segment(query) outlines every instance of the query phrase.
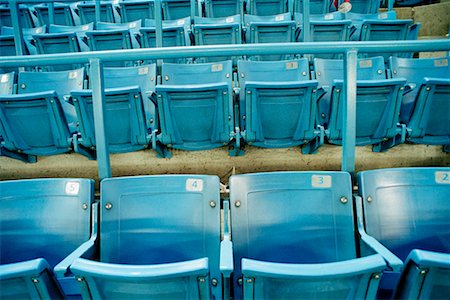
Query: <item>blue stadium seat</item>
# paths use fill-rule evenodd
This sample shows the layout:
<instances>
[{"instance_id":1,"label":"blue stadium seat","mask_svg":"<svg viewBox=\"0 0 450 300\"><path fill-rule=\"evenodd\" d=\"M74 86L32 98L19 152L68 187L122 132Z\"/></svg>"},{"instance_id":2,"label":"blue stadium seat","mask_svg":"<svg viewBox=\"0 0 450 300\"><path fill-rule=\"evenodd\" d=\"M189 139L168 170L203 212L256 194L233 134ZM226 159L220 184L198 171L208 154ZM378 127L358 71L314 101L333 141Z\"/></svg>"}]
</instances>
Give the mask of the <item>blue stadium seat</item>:
<instances>
[{"instance_id":1,"label":"blue stadium seat","mask_svg":"<svg viewBox=\"0 0 450 300\"><path fill-rule=\"evenodd\" d=\"M191 44L190 35L189 37L190 25L191 22L189 17L188 17L177 20L173 20L163 21L162 27L163 35L162 39L163 47L188 46ZM151 19L146 19L144 25L140 30L142 37L141 43L143 48L156 48L156 25L155 20Z\"/></svg>"},{"instance_id":2,"label":"blue stadium seat","mask_svg":"<svg viewBox=\"0 0 450 300\"><path fill-rule=\"evenodd\" d=\"M14 35L0 35L0 52L2 56L16 56L15 39ZM4 71L8 72L14 70L13 68L4 68Z\"/></svg>"},{"instance_id":3,"label":"blue stadium seat","mask_svg":"<svg viewBox=\"0 0 450 300\"><path fill-rule=\"evenodd\" d=\"M162 63L162 85L156 86L161 133L159 139L163 144L177 149L190 150L205 150L227 145L233 136L234 130L234 120L232 90L232 61L227 61L218 63L192 64L176 64Z\"/></svg>"},{"instance_id":4,"label":"blue stadium seat","mask_svg":"<svg viewBox=\"0 0 450 300\"><path fill-rule=\"evenodd\" d=\"M195 45L209 45L232 44L242 44L242 31L240 23L240 15L219 18L205 18L195 17L192 29L194 36ZM205 58L200 58L196 61L207 62L228 60L232 57L209 57ZM234 57L234 66L236 60Z\"/></svg>"},{"instance_id":5,"label":"blue stadium seat","mask_svg":"<svg viewBox=\"0 0 450 300\"><path fill-rule=\"evenodd\" d=\"M403 99L400 115L400 121L406 123L408 130L408 138L411 142L423 144L442 145L450 152L450 129L448 121L449 117L450 85L450 73L449 58L413 59L390 57L390 67L391 73L394 78L401 77L406 78L412 91L405 95Z\"/></svg>"},{"instance_id":6,"label":"blue stadium seat","mask_svg":"<svg viewBox=\"0 0 450 300\"><path fill-rule=\"evenodd\" d=\"M54 21L52 24L58 25L62 25L71 26L78 25L75 18L76 14L73 10L71 4L64 3L60 3L56 2L54 5ZM38 20L40 25L50 25L49 14L49 10L48 3L39 4L34 6L33 8L37 15ZM84 24L89 22L83 22Z\"/></svg>"},{"instance_id":7,"label":"blue stadium seat","mask_svg":"<svg viewBox=\"0 0 450 300\"><path fill-rule=\"evenodd\" d=\"M19 4L19 20L22 28L32 28L39 25L37 18L33 15L29 9L28 5L23 4ZM6 26L11 27L13 26L12 23L10 7L6 5L0 5L0 27Z\"/></svg>"},{"instance_id":8,"label":"blue stadium seat","mask_svg":"<svg viewBox=\"0 0 450 300\"><path fill-rule=\"evenodd\" d=\"M131 152L147 148L151 140L151 133L147 127L147 123L141 91L138 85L133 86L105 89L105 123L106 139L109 144L109 148L110 152L115 153ZM79 124L79 131L82 137L79 141L84 147L93 149L96 145L95 134L92 90L71 91L71 97L75 107Z\"/></svg>"},{"instance_id":9,"label":"blue stadium seat","mask_svg":"<svg viewBox=\"0 0 450 300\"><path fill-rule=\"evenodd\" d=\"M381 6L382 0L352 0L350 2L352 5L351 13L367 14L376 14ZM344 1L339 1L342 2Z\"/></svg>"},{"instance_id":10,"label":"blue stadium seat","mask_svg":"<svg viewBox=\"0 0 450 300\"><path fill-rule=\"evenodd\" d=\"M358 66L356 100L356 146L373 145L373 151L377 152L384 151L405 141L405 128L398 125L400 109L406 79L385 79L386 75L383 60L380 56L366 60L362 59L358 60ZM342 144L342 107L344 82L343 65L343 60L325 60L315 59L314 63L316 76L321 85L329 95L323 99L319 105L318 123L326 125L326 133L329 143L336 144Z\"/></svg>"},{"instance_id":11,"label":"blue stadium seat","mask_svg":"<svg viewBox=\"0 0 450 300\"><path fill-rule=\"evenodd\" d=\"M398 268L402 263L379 243L365 239L362 231L360 236L355 235L352 195L352 182L349 174L342 172L276 172L239 175L235 175L230 178L231 224L234 255L234 299L374 299L382 271L391 267ZM362 246L371 248L372 252L365 256L359 256Z\"/></svg>"},{"instance_id":12,"label":"blue stadium seat","mask_svg":"<svg viewBox=\"0 0 450 300\"><path fill-rule=\"evenodd\" d=\"M89 51L89 48L87 44L87 39L86 32L94 30L94 23L89 23L83 25L73 26L55 25L51 24L49 27L49 33L67 33L71 34L75 33L77 35L79 46L80 44L80 49L82 52Z\"/></svg>"},{"instance_id":13,"label":"blue stadium seat","mask_svg":"<svg viewBox=\"0 0 450 300\"><path fill-rule=\"evenodd\" d=\"M334 5L333 7L329 0L311 0L310 3L310 14L313 15L320 15L329 13L334 11ZM301 0L293 0L292 7L292 11L295 13L303 13L303 1Z\"/></svg>"},{"instance_id":14,"label":"blue stadium seat","mask_svg":"<svg viewBox=\"0 0 450 300\"><path fill-rule=\"evenodd\" d=\"M351 12L344 14L345 18L350 20L352 21L352 25L354 28L354 30L351 35L350 39L354 41L359 41L361 36L361 30L364 20L378 20L376 19L385 20L396 20L396 13L394 9L393 11L389 11L380 13L368 14L363 14Z\"/></svg>"},{"instance_id":15,"label":"blue stadium seat","mask_svg":"<svg viewBox=\"0 0 450 300\"><path fill-rule=\"evenodd\" d=\"M286 0L246 0L245 6L246 8L246 13L250 15L265 16L270 16L288 13L288 4Z\"/></svg>"},{"instance_id":16,"label":"blue stadium seat","mask_svg":"<svg viewBox=\"0 0 450 300\"><path fill-rule=\"evenodd\" d=\"M158 176L140 176L106 179L101 182L101 207L99 255L76 259L69 269L77 276L81 288L83 299L127 298L210 299L222 299L222 268L224 260L219 259L227 253L221 252L220 221L219 178L215 176L197 175L162 175ZM228 248L228 256L231 257L231 248Z\"/></svg>"},{"instance_id":17,"label":"blue stadium seat","mask_svg":"<svg viewBox=\"0 0 450 300\"><path fill-rule=\"evenodd\" d=\"M270 148L279 148L303 145L302 153L313 153L323 142L323 131L315 129L316 104L318 100L323 95L322 90L317 90L318 81L310 79L308 62L306 58L298 60L274 62L238 61L238 68L240 91L240 128L245 142L256 146Z\"/></svg>"},{"instance_id":18,"label":"blue stadium seat","mask_svg":"<svg viewBox=\"0 0 450 300\"><path fill-rule=\"evenodd\" d=\"M404 272L398 286L395 298L420 299L447 299L450 295L450 235L449 231L450 225L450 168L409 168L389 169L359 172L358 177L359 193L361 197L357 203L363 207L358 211L363 213L365 229L368 234L380 242L405 262ZM392 272L381 283L380 296L385 297L391 296L400 273Z\"/></svg>"},{"instance_id":19,"label":"blue stadium seat","mask_svg":"<svg viewBox=\"0 0 450 300\"><path fill-rule=\"evenodd\" d=\"M84 88L85 73L84 68L79 69L67 71L47 72L18 72L18 94L42 92L53 90L56 92L62 108L71 133L77 133L77 119L74 105L69 103L70 91Z\"/></svg>"},{"instance_id":20,"label":"blue stadium seat","mask_svg":"<svg viewBox=\"0 0 450 300\"><path fill-rule=\"evenodd\" d=\"M239 15L243 12L243 5L244 1L238 0L204 0L205 10L205 16L208 18L222 18L230 16Z\"/></svg>"},{"instance_id":21,"label":"blue stadium seat","mask_svg":"<svg viewBox=\"0 0 450 300\"><path fill-rule=\"evenodd\" d=\"M163 20L176 20L188 17L192 18L199 13L196 4L194 9L195 13L193 16L191 13L191 0L162 0ZM197 3L196 1L193 2Z\"/></svg>"},{"instance_id":22,"label":"blue stadium seat","mask_svg":"<svg viewBox=\"0 0 450 300\"><path fill-rule=\"evenodd\" d=\"M129 29L132 44L132 48L136 49L141 47L137 40L136 35L138 34L142 24L142 20L137 20L132 22L124 23L117 23L97 22L96 25L96 29L99 30L111 30L124 29Z\"/></svg>"},{"instance_id":23,"label":"blue stadium seat","mask_svg":"<svg viewBox=\"0 0 450 300\"><path fill-rule=\"evenodd\" d=\"M360 41L376 41L399 40L417 40L419 30L422 24L418 23L413 23L413 20L402 20L371 19L362 21L361 28ZM413 53L386 53L370 53L371 56L383 56L386 62L390 56L408 57L412 57Z\"/></svg>"},{"instance_id":24,"label":"blue stadium seat","mask_svg":"<svg viewBox=\"0 0 450 300\"><path fill-rule=\"evenodd\" d=\"M121 15L122 23L126 23L139 20L143 23L145 19L154 19L155 12L154 11L154 0L123 0L119 2L119 6Z\"/></svg>"},{"instance_id":25,"label":"blue stadium seat","mask_svg":"<svg viewBox=\"0 0 450 300\"><path fill-rule=\"evenodd\" d=\"M96 206L94 202L94 181L87 179L68 179L39 179L6 181L0 182L0 252L0 298L5 299L61 299L72 296L81 295L73 276L63 273L58 276L58 283L52 269L57 267L58 263L71 261L70 254L81 245L89 240L96 232L90 225L97 221L90 216L95 216Z\"/></svg>"},{"instance_id":26,"label":"blue stadium seat","mask_svg":"<svg viewBox=\"0 0 450 300\"><path fill-rule=\"evenodd\" d=\"M0 74L0 95L4 95L13 94L15 91L15 86L14 88L16 73L14 72L10 72L12 73L8 73Z\"/></svg>"},{"instance_id":27,"label":"blue stadium seat","mask_svg":"<svg viewBox=\"0 0 450 300\"><path fill-rule=\"evenodd\" d=\"M120 23L120 16L116 9L117 4L114 3L114 1L100 1L100 19L99 21L113 23ZM82 1L84 2L77 3L77 7L78 13L80 17L81 24L85 24L98 21L95 16L95 1Z\"/></svg>"},{"instance_id":28,"label":"blue stadium seat","mask_svg":"<svg viewBox=\"0 0 450 300\"><path fill-rule=\"evenodd\" d=\"M29 162L36 162L36 156L44 156L70 152L73 149L78 152L89 157L92 157L91 153L76 143L77 137L70 133L62 106L55 91L45 91L47 92L30 93L15 95L6 95L0 96L0 134L3 138L1 146L1 155L23 160Z\"/></svg>"},{"instance_id":29,"label":"blue stadium seat","mask_svg":"<svg viewBox=\"0 0 450 300\"><path fill-rule=\"evenodd\" d=\"M23 31L22 29L25 45L26 47L24 53L27 54L33 55L37 54L36 46L35 46L32 35L34 34L38 34L45 33L46 31L46 27L44 24L44 26L33 28L23 28ZM13 27L12 27L5 26L1 27L1 35L14 35L14 31Z\"/></svg>"},{"instance_id":30,"label":"blue stadium seat","mask_svg":"<svg viewBox=\"0 0 450 300\"><path fill-rule=\"evenodd\" d=\"M245 37L246 43L266 43L289 42L295 42L295 37L296 25L295 21L292 21L289 13L272 16L260 16L246 15L244 16L245 26ZM279 60L292 58L290 56L280 55L266 55L262 56L256 56L255 59L264 60Z\"/></svg>"}]
</instances>

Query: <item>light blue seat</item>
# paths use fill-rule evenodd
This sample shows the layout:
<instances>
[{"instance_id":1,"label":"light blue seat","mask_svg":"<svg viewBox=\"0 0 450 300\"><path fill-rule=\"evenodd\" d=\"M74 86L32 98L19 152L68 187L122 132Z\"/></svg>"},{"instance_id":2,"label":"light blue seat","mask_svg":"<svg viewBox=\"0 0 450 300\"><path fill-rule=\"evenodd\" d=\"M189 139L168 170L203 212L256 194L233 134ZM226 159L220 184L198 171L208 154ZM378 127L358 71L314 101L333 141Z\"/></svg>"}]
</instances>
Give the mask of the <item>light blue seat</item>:
<instances>
[{"instance_id":1,"label":"light blue seat","mask_svg":"<svg viewBox=\"0 0 450 300\"><path fill-rule=\"evenodd\" d=\"M321 125L326 127L329 124L331 104L331 93L334 79L340 80L344 80L344 67L343 60L333 59L327 59L315 58L313 61L313 70L320 87L324 89L326 93L322 99L318 103L317 118L317 122ZM357 69L357 80L386 80L386 73L384 61L383 57L375 57L371 58L358 60Z\"/></svg>"},{"instance_id":2,"label":"light blue seat","mask_svg":"<svg viewBox=\"0 0 450 300\"><path fill-rule=\"evenodd\" d=\"M44 26L33 28L24 28L22 29L25 45L25 52L23 53L33 55L37 54L36 47L33 42L33 38L32 35L34 34L38 34L45 33L46 31L46 27L44 24ZM12 27L5 26L1 27L1 35L14 35L14 31L13 27Z\"/></svg>"},{"instance_id":3,"label":"light blue seat","mask_svg":"<svg viewBox=\"0 0 450 300\"><path fill-rule=\"evenodd\" d=\"M351 13L369 14L376 14L381 6L382 0L352 0L350 2L352 5ZM344 1L339 1L342 2Z\"/></svg>"},{"instance_id":4,"label":"light blue seat","mask_svg":"<svg viewBox=\"0 0 450 300\"><path fill-rule=\"evenodd\" d=\"M274 62L238 61L238 69L240 89L240 126L245 143L260 147L271 148L280 148L303 145L302 153L313 153L323 142L323 131L315 129L316 104L322 95L322 91L317 90L318 81L310 79L308 62L306 58L298 60Z\"/></svg>"},{"instance_id":5,"label":"light blue seat","mask_svg":"<svg viewBox=\"0 0 450 300\"><path fill-rule=\"evenodd\" d=\"M18 94L42 92L53 90L55 91L57 95L62 108L71 133L77 133L77 119L75 109L73 104L69 103L70 93L71 90L76 90L84 88L85 73L84 68L68 71L46 72L18 72Z\"/></svg>"},{"instance_id":6,"label":"light blue seat","mask_svg":"<svg viewBox=\"0 0 450 300\"><path fill-rule=\"evenodd\" d=\"M22 28L32 28L39 25L37 18L33 15L29 9L28 5L23 4L19 4L19 20ZM6 26L10 27L14 26L12 25L11 12L10 7L6 5L0 5L0 27Z\"/></svg>"},{"instance_id":7,"label":"light blue seat","mask_svg":"<svg viewBox=\"0 0 450 300\"><path fill-rule=\"evenodd\" d=\"M120 23L120 16L116 10L116 4L112 1L100 1L100 19L99 21L103 22L116 23ZM97 21L95 14L95 1L84 1L77 4L77 8L80 18L81 24L85 24Z\"/></svg>"},{"instance_id":8,"label":"light blue seat","mask_svg":"<svg viewBox=\"0 0 450 300\"><path fill-rule=\"evenodd\" d=\"M227 255L229 262L231 257L231 246L224 253L225 245L221 246L220 225L219 178L215 176L197 175L161 175L157 176L140 176L106 179L101 182L101 198L99 255L87 255L74 261L70 268L78 279L82 290L83 299L143 298L194 299L222 299L222 283L232 269L232 262L226 266L221 258Z\"/></svg>"},{"instance_id":9,"label":"light blue seat","mask_svg":"<svg viewBox=\"0 0 450 300\"><path fill-rule=\"evenodd\" d=\"M89 23L83 25L73 26L55 25L51 24L49 27L49 33L67 33L71 34L74 33L77 35L79 46L80 44L80 49L82 52L89 51L89 49L87 43L87 39L86 32L94 30L94 23Z\"/></svg>"},{"instance_id":10,"label":"light blue seat","mask_svg":"<svg viewBox=\"0 0 450 300\"><path fill-rule=\"evenodd\" d=\"M377 152L384 151L405 141L405 128L398 125L400 109L406 79L399 78L395 79L386 79L385 70L382 57L376 57L368 60L358 59L358 66L356 98L356 146L373 145L373 151ZM326 60L314 59L316 77L329 95L323 99L319 105L318 123L325 125L328 142L334 144L342 145L342 113L342 108L344 81L343 60Z\"/></svg>"},{"instance_id":11,"label":"light blue seat","mask_svg":"<svg viewBox=\"0 0 450 300\"><path fill-rule=\"evenodd\" d=\"M372 240L366 240L364 232L355 236L352 195L352 182L349 174L342 172L276 172L239 175L230 177L230 193L232 240L234 253L234 299L374 299L382 271L390 267L397 268L401 262L381 245ZM359 254L363 247L372 249L361 257Z\"/></svg>"},{"instance_id":12,"label":"light blue seat","mask_svg":"<svg viewBox=\"0 0 450 300\"><path fill-rule=\"evenodd\" d=\"M449 117L450 93L450 73L449 58L413 59L390 57L390 67L391 73L394 78L401 77L406 78L412 91L404 96L400 114L400 121L405 123L408 128L408 135L407 139L414 143L438 145L444 145L444 150L450 151L450 126L448 121Z\"/></svg>"},{"instance_id":13,"label":"light blue seat","mask_svg":"<svg viewBox=\"0 0 450 300\"><path fill-rule=\"evenodd\" d=\"M295 42L295 37L296 25L295 21L292 21L289 12L284 14L269 16L262 16L246 15L244 16L245 28L245 37L246 43L270 43L291 42ZM288 55L265 55L263 56L256 56L253 58L260 60L279 60L292 58Z\"/></svg>"},{"instance_id":14,"label":"light blue seat","mask_svg":"<svg viewBox=\"0 0 450 300\"><path fill-rule=\"evenodd\" d=\"M30 93L15 95L8 95L0 96L0 134L3 138L1 146L1 155L23 160L29 162L36 162L36 156L45 156L71 152L72 149L91 158L91 153L77 144L77 136L70 133L62 106L55 91L45 91L47 92Z\"/></svg>"},{"instance_id":15,"label":"light blue seat","mask_svg":"<svg viewBox=\"0 0 450 300\"><path fill-rule=\"evenodd\" d=\"M73 276L63 272L57 281L55 275L52 270L62 261L70 261L67 257L82 244L89 240L91 236L91 222L97 222L90 217L97 215L93 213L96 209L94 202L94 180L69 178L59 179L39 179L6 181L0 182L0 247L1 251L0 262L0 298L5 299L61 299L81 294Z\"/></svg>"},{"instance_id":16,"label":"light blue seat","mask_svg":"<svg viewBox=\"0 0 450 300\"><path fill-rule=\"evenodd\" d=\"M288 4L286 0L246 0L245 6L246 8L246 13L250 15L265 16L271 16L276 15L283 14L288 12Z\"/></svg>"},{"instance_id":17,"label":"light blue seat","mask_svg":"<svg viewBox=\"0 0 450 300\"><path fill-rule=\"evenodd\" d=\"M242 44L242 31L240 23L240 14L221 18L205 18L195 17L192 29L194 36L195 45L209 45L232 44ZM206 57L197 59L198 61L207 62L228 60L232 57L225 57ZM234 63L235 65L236 58L234 58Z\"/></svg>"},{"instance_id":18,"label":"light blue seat","mask_svg":"<svg viewBox=\"0 0 450 300\"><path fill-rule=\"evenodd\" d=\"M138 34L142 24L142 20L138 19L140 20L133 21L126 23L117 23L97 22L96 25L96 29L99 30L111 30L124 29L128 29L130 33L130 36L132 45L131 45L133 49L141 48L140 47L140 45L136 38L137 33Z\"/></svg>"},{"instance_id":19,"label":"light blue seat","mask_svg":"<svg viewBox=\"0 0 450 300\"><path fill-rule=\"evenodd\" d=\"M154 6L155 0L123 0L119 2L119 6L121 14L121 19L123 23L126 23L139 20L143 23L145 19L154 19L155 14L154 10Z\"/></svg>"},{"instance_id":20,"label":"light blue seat","mask_svg":"<svg viewBox=\"0 0 450 300\"><path fill-rule=\"evenodd\" d=\"M343 14L344 15L346 19L348 19L352 21L352 26L354 27L354 31L351 34L351 35L350 39L354 41L359 41L361 36L361 30L364 20L378 20L376 19L385 20L395 20L397 19L395 10L391 10L393 11L388 11L380 13L369 14L365 14L350 12Z\"/></svg>"},{"instance_id":21,"label":"light blue seat","mask_svg":"<svg viewBox=\"0 0 450 300\"><path fill-rule=\"evenodd\" d=\"M15 82L16 74L15 72L12 72L8 73L0 74L0 95L4 95L13 94L15 91Z\"/></svg>"},{"instance_id":22,"label":"light blue seat","mask_svg":"<svg viewBox=\"0 0 450 300\"><path fill-rule=\"evenodd\" d=\"M131 152L147 148L149 145L151 137L151 131L147 128L147 124L141 92L139 86L135 86L105 89L105 130L110 152L115 153ZM92 90L71 91L71 96L75 107L79 124L79 131L81 135L80 143L85 147L93 149L96 147L93 104L92 94Z\"/></svg>"},{"instance_id":23,"label":"light blue seat","mask_svg":"<svg viewBox=\"0 0 450 300\"><path fill-rule=\"evenodd\" d=\"M208 18L222 18L230 16L239 15L243 12L243 7L244 1L238 0L204 0L205 10L205 16Z\"/></svg>"},{"instance_id":24,"label":"light blue seat","mask_svg":"<svg viewBox=\"0 0 450 300\"><path fill-rule=\"evenodd\" d=\"M333 7L329 0L311 0L309 10L310 8L310 14L315 15L320 15L329 13L334 11L334 5ZM303 13L303 1L301 0L293 0L292 2L292 9L293 13Z\"/></svg>"},{"instance_id":25,"label":"light blue seat","mask_svg":"<svg viewBox=\"0 0 450 300\"><path fill-rule=\"evenodd\" d=\"M176 20L186 18L188 17L193 18L194 16L199 14L198 10L197 5L195 5L194 10L194 15L191 14L191 0L162 0L161 6L162 4L163 18L165 20ZM194 0L195 4L198 2Z\"/></svg>"},{"instance_id":26,"label":"light blue seat","mask_svg":"<svg viewBox=\"0 0 450 300\"><path fill-rule=\"evenodd\" d=\"M359 172L358 177L359 193L361 197L357 203L362 205L365 229L368 234L380 242L406 263L394 298L423 299L444 299L450 297L450 218L450 168L445 168L409 168L389 169ZM379 296L384 297L391 296L400 273L393 272L382 282Z\"/></svg>"},{"instance_id":27,"label":"light blue seat","mask_svg":"<svg viewBox=\"0 0 450 300\"><path fill-rule=\"evenodd\" d=\"M161 133L159 139L165 146L186 150L205 150L227 145L233 137L234 131L234 118L232 92L232 61L227 61L218 63L192 64L175 64L163 63L162 68L162 85L156 86Z\"/></svg>"},{"instance_id":28,"label":"light blue seat","mask_svg":"<svg viewBox=\"0 0 450 300\"><path fill-rule=\"evenodd\" d=\"M54 22L51 24L60 25L72 26L76 25L75 12L73 11L73 7L69 4L65 3L61 3L55 2L54 5ZM39 24L44 25L50 25L49 14L49 10L48 3L44 3L33 6L33 8L36 13L38 20ZM82 22L85 24L90 22Z\"/></svg>"},{"instance_id":29,"label":"light blue seat","mask_svg":"<svg viewBox=\"0 0 450 300\"><path fill-rule=\"evenodd\" d=\"M371 19L363 20L361 27L360 41L376 41L399 40L417 40L419 30L422 24L418 23L414 23L411 19L407 20ZM386 62L390 56L408 57L412 57L413 53L403 52L405 53L385 52L379 53L370 53L371 56L383 56ZM365 54L366 57L369 54Z\"/></svg>"}]
</instances>

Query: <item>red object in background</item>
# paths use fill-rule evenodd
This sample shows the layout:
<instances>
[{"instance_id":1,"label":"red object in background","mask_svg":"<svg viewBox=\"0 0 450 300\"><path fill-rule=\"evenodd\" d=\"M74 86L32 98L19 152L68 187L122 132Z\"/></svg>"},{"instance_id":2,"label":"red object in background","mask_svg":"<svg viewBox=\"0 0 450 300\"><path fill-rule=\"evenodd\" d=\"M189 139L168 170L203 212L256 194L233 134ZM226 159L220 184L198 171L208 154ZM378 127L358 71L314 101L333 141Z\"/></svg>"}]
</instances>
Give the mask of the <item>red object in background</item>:
<instances>
[{"instance_id":1,"label":"red object in background","mask_svg":"<svg viewBox=\"0 0 450 300\"><path fill-rule=\"evenodd\" d=\"M339 6L339 0L334 0L334 5L337 10ZM350 0L344 0L344 2L349 2L350 4Z\"/></svg>"}]
</instances>

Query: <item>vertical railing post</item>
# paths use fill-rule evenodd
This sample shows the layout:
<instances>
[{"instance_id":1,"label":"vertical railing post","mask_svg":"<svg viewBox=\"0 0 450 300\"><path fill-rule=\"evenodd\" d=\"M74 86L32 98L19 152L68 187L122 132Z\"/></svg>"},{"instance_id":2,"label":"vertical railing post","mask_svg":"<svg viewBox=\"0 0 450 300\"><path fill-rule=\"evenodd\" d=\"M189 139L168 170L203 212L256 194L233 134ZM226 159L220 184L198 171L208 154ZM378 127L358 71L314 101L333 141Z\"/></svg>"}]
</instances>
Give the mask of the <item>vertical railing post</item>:
<instances>
[{"instance_id":1,"label":"vertical railing post","mask_svg":"<svg viewBox=\"0 0 450 300\"><path fill-rule=\"evenodd\" d=\"M95 16L96 22L101 22L101 9L100 0L96 0L95 3Z\"/></svg>"},{"instance_id":2,"label":"vertical railing post","mask_svg":"<svg viewBox=\"0 0 450 300\"><path fill-rule=\"evenodd\" d=\"M305 42L309 42L311 41L310 26L310 0L303 0L303 38L304 36L303 41Z\"/></svg>"},{"instance_id":3,"label":"vertical railing post","mask_svg":"<svg viewBox=\"0 0 450 300\"><path fill-rule=\"evenodd\" d=\"M54 2L49 2L48 5L48 16L49 24L55 24L55 15Z\"/></svg>"},{"instance_id":4,"label":"vertical railing post","mask_svg":"<svg viewBox=\"0 0 450 300\"><path fill-rule=\"evenodd\" d=\"M392 0L388 0L388 11L392 11L393 10L394 2L396 1Z\"/></svg>"},{"instance_id":5,"label":"vertical railing post","mask_svg":"<svg viewBox=\"0 0 450 300\"><path fill-rule=\"evenodd\" d=\"M342 158L342 170L351 173L353 176L355 169L355 156L356 134L356 96L357 82L356 84L357 76L357 50L349 50L345 53L344 60L344 79L342 109L343 115L342 126L343 135Z\"/></svg>"},{"instance_id":6,"label":"vertical railing post","mask_svg":"<svg viewBox=\"0 0 450 300\"><path fill-rule=\"evenodd\" d=\"M14 35L15 43L16 55L20 56L24 54L24 40L23 35L22 28L19 17L20 11L19 7L19 3L15 0L10 0L9 3L13 29L14 27Z\"/></svg>"},{"instance_id":7,"label":"vertical railing post","mask_svg":"<svg viewBox=\"0 0 450 300\"><path fill-rule=\"evenodd\" d=\"M156 48L163 47L163 40L162 19L162 7L161 0L155 0L155 23L156 27L155 29L156 43ZM157 62L157 66L160 71L160 69L162 64L162 60L158 59Z\"/></svg>"},{"instance_id":8,"label":"vertical railing post","mask_svg":"<svg viewBox=\"0 0 450 300\"><path fill-rule=\"evenodd\" d=\"M90 76L92 87L93 108L96 146L97 155L98 171L99 178L100 180L111 177L111 171L109 153L105 124L105 105L104 86L103 67L101 61L97 58L92 58L89 60L90 66Z\"/></svg>"},{"instance_id":9,"label":"vertical railing post","mask_svg":"<svg viewBox=\"0 0 450 300\"><path fill-rule=\"evenodd\" d=\"M191 21L192 23L196 14L195 11L196 9L195 0L190 0L190 15ZM201 11L199 11L199 14L201 14Z\"/></svg>"}]
</instances>

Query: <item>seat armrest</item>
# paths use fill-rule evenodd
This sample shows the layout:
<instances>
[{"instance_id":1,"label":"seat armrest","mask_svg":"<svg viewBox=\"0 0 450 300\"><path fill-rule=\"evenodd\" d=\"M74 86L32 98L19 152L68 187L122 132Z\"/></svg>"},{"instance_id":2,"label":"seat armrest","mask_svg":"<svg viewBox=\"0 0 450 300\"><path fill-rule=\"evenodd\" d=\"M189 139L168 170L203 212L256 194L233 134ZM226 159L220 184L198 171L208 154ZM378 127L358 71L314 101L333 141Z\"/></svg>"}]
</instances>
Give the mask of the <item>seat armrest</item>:
<instances>
[{"instance_id":1,"label":"seat armrest","mask_svg":"<svg viewBox=\"0 0 450 300\"><path fill-rule=\"evenodd\" d=\"M420 266L437 267L441 268L444 267L450 269L450 253L445 253L429 251L424 250L414 249L408 256L406 260L405 265L410 261L414 262L415 264Z\"/></svg>"},{"instance_id":2,"label":"seat armrest","mask_svg":"<svg viewBox=\"0 0 450 300\"><path fill-rule=\"evenodd\" d=\"M390 271L396 272L400 272L403 268L403 263L400 258L399 258L374 238L366 233L364 227L363 215L362 202L362 198L359 196L355 196L355 202L357 213L357 220L358 232L362 243L366 244L370 249L376 253L381 255L385 261Z\"/></svg>"}]
</instances>

